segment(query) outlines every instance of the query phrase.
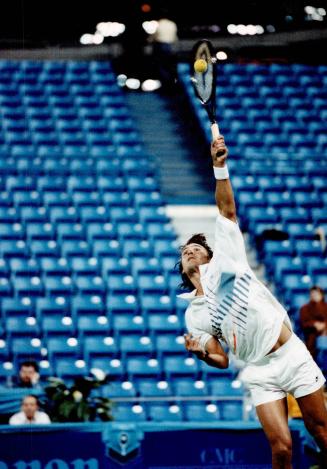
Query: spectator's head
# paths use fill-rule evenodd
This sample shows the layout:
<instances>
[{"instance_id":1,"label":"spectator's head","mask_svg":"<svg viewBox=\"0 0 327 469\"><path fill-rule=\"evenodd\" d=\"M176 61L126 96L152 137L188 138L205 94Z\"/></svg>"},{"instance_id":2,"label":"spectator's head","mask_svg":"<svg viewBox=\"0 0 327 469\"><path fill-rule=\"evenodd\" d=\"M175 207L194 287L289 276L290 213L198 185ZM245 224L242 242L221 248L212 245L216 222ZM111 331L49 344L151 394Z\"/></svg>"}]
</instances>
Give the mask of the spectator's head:
<instances>
[{"instance_id":1,"label":"spectator's head","mask_svg":"<svg viewBox=\"0 0 327 469\"><path fill-rule=\"evenodd\" d=\"M317 303L324 301L324 290L320 287L315 285L310 288L310 301Z\"/></svg>"},{"instance_id":2,"label":"spectator's head","mask_svg":"<svg viewBox=\"0 0 327 469\"><path fill-rule=\"evenodd\" d=\"M28 420L33 420L36 412L37 412L39 408L39 404L38 399L36 396L32 395L28 395L23 398L23 399L21 408L25 415Z\"/></svg>"},{"instance_id":3,"label":"spectator's head","mask_svg":"<svg viewBox=\"0 0 327 469\"><path fill-rule=\"evenodd\" d=\"M181 248L181 257L179 263L179 271L181 275L182 279L181 287L188 289L195 289L190 279L193 273L198 269L199 265L205 264L209 262L213 255L213 251L207 243L206 237L202 234L194 234Z\"/></svg>"},{"instance_id":4,"label":"spectator's head","mask_svg":"<svg viewBox=\"0 0 327 469\"><path fill-rule=\"evenodd\" d=\"M25 384L27 386L31 385L32 386L36 384L38 382L39 378L39 369L37 363L34 361L25 361L20 364L19 376L21 381L21 382Z\"/></svg>"}]
</instances>

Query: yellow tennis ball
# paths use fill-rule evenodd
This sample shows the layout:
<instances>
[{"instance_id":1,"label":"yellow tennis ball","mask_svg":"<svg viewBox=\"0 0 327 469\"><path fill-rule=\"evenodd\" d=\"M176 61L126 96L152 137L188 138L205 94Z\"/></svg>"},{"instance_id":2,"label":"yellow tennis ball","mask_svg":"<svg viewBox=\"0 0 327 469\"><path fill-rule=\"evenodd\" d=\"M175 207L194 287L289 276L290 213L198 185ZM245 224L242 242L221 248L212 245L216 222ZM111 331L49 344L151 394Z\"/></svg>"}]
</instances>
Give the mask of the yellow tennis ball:
<instances>
[{"instance_id":1,"label":"yellow tennis ball","mask_svg":"<svg viewBox=\"0 0 327 469\"><path fill-rule=\"evenodd\" d=\"M207 62L203 59L197 59L194 64L194 68L195 72L199 73L203 73L207 71L208 66Z\"/></svg>"}]
</instances>

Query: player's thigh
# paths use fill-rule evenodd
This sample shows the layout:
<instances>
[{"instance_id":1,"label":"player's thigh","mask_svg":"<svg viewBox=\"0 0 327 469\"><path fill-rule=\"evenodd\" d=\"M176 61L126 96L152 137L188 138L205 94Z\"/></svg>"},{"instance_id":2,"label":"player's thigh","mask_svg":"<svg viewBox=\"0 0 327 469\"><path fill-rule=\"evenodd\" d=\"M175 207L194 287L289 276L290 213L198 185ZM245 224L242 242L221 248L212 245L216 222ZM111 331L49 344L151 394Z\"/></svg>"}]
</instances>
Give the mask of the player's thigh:
<instances>
[{"instance_id":1,"label":"player's thigh","mask_svg":"<svg viewBox=\"0 0 327 469\"><path fill-rule=\"evenodd\" d=\"M308 395L296 399L301 410L304 422L307 427L311 432L315 433L315 430L319 428L320 430L324 429L327 433L327 412L322 388Z\"/></svg>"},{"instance_id":2,"label":"player's thigh","mask_svg":"<svg viewBox=\"0 0 327 469\"><path fill-rule=\"evenodd\" d=\"M265 433L271 445L280 444L291 447L291 436L288 423L287 399L283 398L278 400L273 401L259 405L256 408L257 415Z\"/></svg>"}]
</instances>

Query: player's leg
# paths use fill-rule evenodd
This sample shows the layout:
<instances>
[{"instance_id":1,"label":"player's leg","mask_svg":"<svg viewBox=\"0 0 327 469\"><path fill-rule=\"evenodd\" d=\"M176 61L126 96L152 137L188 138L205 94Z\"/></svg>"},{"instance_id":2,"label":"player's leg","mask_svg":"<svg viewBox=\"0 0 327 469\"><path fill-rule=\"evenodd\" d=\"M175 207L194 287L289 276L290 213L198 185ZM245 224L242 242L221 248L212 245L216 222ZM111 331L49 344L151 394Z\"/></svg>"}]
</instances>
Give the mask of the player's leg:
<instances>
[{"instance_id":1,"label":"player's leg","mask_svg":"<svg viewBox=\"0 0 327 469\"><path fill-rule=\"evenodd\" d=\"M291 434L288 425L287 398L283 398L281 399L259 405L256 408L257 414L261 424L270 444L272 452L272 469L292 469L292 445Z\"/></svg>"},{"instance_id":2,"label":"player's leg","mask_svg":"<svg viewBox=\"0 0 327 469\"><path fill-rule=\"evenodd\" d=\"M322 461L321 460L322 467L327 467L327 412L322 388L308 395L298 398L297 401L301 410L304 422L308 430L314 438L321 451L321 455Z\"/></svg>"}]
</instances>

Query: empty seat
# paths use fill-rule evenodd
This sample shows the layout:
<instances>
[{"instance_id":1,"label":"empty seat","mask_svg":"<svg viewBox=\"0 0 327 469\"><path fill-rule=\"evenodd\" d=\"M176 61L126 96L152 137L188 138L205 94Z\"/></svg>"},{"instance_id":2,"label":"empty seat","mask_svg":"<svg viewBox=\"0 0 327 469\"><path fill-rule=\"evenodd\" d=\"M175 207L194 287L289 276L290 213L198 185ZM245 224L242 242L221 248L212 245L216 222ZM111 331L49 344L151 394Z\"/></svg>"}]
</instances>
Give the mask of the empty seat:
<instances>
[{"instance_id":1,"label":"empty seat","mask_svg":"<svg viewBox=\"0 0 327 469\"><path fill-rule=\"evenodd\" d=\"M195 376L198 371L198 364L196 360L192 357L187 357L180 355L175 355L173 356L168 356L163 359L163 365L164 371L166 375L170 379L175 376Z\"/></svg>"},{"instance_id":2,"label":"empty seat","mask_svg":"<svg viewBox=\"0 0 327 469\"><path fill-rule=\"evenodd\" d=\"M147 419L144 407L142 405L138 404L133 405L129 404L118 404L113 406L112 413L115 421L120 422L142 422Z\"/></svg>"},{"instance_id":3,"label":"empty seat","mask_svg":"<svg viewBox=\"0 0 327 469\"><path fill-rule=\"evenodd\" d=\"M204 381L199 380L195 380L191 378L184 378L174 379L174 388L176 396L182 396L186 397L193 396L204 396L209 394L208 387Z\"/></svg>"},{"instance_id":4,"label":"empty seat","mask_svg":"<svg viewBox=\"0 0 327 469\"><path fill-rule=\"evenodd\" d=\"M147 336L143 335L130 334L125 336L123 334L120 338L120 350L123 356L146 356L150 357L153 353L155 351L154 344L151 338Z\"/></svg>"},{"instance_id":5,"label":"empty seat","mask_svg":"<svg viewBox=\"0 0 327 469\"><path fill-rule=\"evenodd\" d=\"M138 381L138 385L137 387L138 391L142 397L165 397L173 395L173 391L171 387L171 383L167 381L163 380L158 381L157 379L151 379L143 378Z\"/></svg>"},{"instance_id":6,"label":"empty seat","mask_svg":"<svg viewBox=\"0 0 327 469\"><path fill-rule=\"evenodd\" d=\"M215 422L219 421L220 417L220 410L217 405L218 404L212 403L208 403L204 402L198 403L188 402L183 403L184 413L186 421L203 422Z\"/></svg>"},{"instance_id":7,"label":"empty seat","mask_svg":"<svg viewBox=\"0 0 327 469\"><path fill-rule=\"evenodd\" d=\"M183 415L181 406L177 404L165 403L158 403L152 402L154 403L147 403L148 412L149 420L156 422L179 422L183 421Z\"/></svg>"},{"instance_id":8,"label":"empty seat","mask_svg":"<svg viewBox=\"0 0 327 469\"><path fill-rule=\"evenodd\" d=\"M161 368L160 363L157 359L153 358L143 357L131 357L126 360L126 368L128 376L131 381L137 377L143 377L148 376L159 377L162 372Z\"/></svg>"}]
</instances>

